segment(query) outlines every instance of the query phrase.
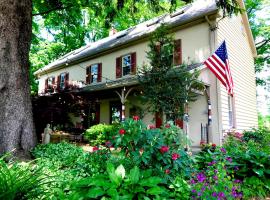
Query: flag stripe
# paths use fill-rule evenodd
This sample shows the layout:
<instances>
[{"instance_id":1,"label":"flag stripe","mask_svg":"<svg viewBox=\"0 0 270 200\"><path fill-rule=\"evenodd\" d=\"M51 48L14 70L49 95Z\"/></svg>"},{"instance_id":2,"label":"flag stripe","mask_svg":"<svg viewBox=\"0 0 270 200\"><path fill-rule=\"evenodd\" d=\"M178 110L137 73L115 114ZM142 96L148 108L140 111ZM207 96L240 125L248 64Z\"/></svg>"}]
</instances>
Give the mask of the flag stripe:
<instances>
[{"instance_id":1,"label":"flag stripe","mask_svg":"<svg viewBox=\"0 0 270 200\"><path fill-rule=\"evenodd\" d=\"M232 77L229 65L228 57L225 40L220 46L204 63L215 75L221 82L226 88L226 89L228 92L228 94L233 95L233 90L234 86Z\"/></svg>"},{"instance_id":2,"label":"flag stripe","mask_svg":"<svg viewBox=\"0 0 270 200\"><path fill-rule=\"evenodd\" d=\"M216 68L210 63L212 62L206 61L205 62L206 66L210 69L221 82L226 88L226 81L225 81L223 76L220 74L218 70L216 70Z\"/></svg>"}]
</instances>

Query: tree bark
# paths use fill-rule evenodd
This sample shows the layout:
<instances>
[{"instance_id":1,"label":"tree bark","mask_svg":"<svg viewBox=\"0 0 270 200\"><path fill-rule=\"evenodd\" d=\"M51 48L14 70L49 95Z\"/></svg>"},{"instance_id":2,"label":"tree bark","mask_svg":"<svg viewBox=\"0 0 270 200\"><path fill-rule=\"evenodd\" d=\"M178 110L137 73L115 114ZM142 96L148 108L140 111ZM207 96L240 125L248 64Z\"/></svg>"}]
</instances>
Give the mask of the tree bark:
<instances>
[{"instance_id":1,"label":"tree bark","mask_svg":"<svg viewBox=\"0 0 270 200\"><path fill-rule=\"evenodd\" d=\"M34 129L30 92L29 75L29 53L31 41L32 27L32 0L1 0L0 3L0 154L14 150L16 154L27 154L31 148L35 146L36 142L36 135Z\"/></svg>"}]
</instances>

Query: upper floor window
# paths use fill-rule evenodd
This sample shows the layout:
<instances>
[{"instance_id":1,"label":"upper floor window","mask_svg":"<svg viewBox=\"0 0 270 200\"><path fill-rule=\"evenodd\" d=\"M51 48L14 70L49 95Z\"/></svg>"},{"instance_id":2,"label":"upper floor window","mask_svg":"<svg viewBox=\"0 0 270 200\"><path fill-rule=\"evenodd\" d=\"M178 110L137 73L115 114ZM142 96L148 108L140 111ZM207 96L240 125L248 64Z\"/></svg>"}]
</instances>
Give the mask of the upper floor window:
<instances>
[{"instance_id":1,"label":"upper floor window","mask_svg":"<svg viewBox=\"0 0 270 200\"><path fill-rule=\"evenodd\" d=\"M131 74L136 74L136 52L132 53L116 58L116 78L122 78L120 77L125 76Z\"/></svg>"},{"instance_id":2,"label":"upper floor window","mask_svg":"<svg viewBox=\"0 0 270 200\"><path fill-rule=\"evenodd\" d=\"M174 63L170 63L176 66L183 64L182 63L182 44L181 39L177 39L173 41L173 46L172 46L168 44L162 44L164 45L157 44L156 46L156 50L160 52L161 51L163 52L161 58L163 59L167 59L168 63L172 62ZM163 54L170 55L165 57Z\"/></svg>"},{"instance_id":3,"label":"upper floor window","mask_svg":"<svg viewBox=\"0 0 270 200\"><path fill-rule=\"evenodd\" d=\"M101 77L102 70L101 72L102 68L102 64L100 63L96 64L93 64L90 66L86 68L86 82L87 84L101 82L102 76Z\"/></svg>"},{"instance_id":4,"label":"upper floor window","mask_svg":"<svg viewBox=\"0 0 270 200\"><path fill-rule=\"evenodd\" d=\"M55 77L52 76L52 77L47 78L45 81L45 92L53 92L54 91Z\"/></svg>"},{"instance_id":5,"label":"upper floor window","mask_svg":"<svg viewBox=\"0 0 270 200\"><path fill-rule=\"evenodd\" d=\"M126 55L122 57L122 74L123 76L127 75L131 73L131 55L129 54L130 55Z\"/></svg>"},{"instance_id":6,"label":"upper floor window","mask_svg":"<svg viewBox=\"0 0 270 200\"><path fill-rule=\"evenodd\" d=\"M63 74L60 74L60 89L65 89L65 73L61 73Z\"/></svg>"},{"instance_id":7,"label":"upper floor window","mask_svg":"<svg viewBox=\"0 0 270 200\"><path fill-rule=\"evenodd\" d=\"M69 81L69 73L65 72L66 73L62 73L58 76L57 85L57 89L59 90L63 90L67 88L68 88L69 84L68 85Z\"/></svg>"}]
</instances>

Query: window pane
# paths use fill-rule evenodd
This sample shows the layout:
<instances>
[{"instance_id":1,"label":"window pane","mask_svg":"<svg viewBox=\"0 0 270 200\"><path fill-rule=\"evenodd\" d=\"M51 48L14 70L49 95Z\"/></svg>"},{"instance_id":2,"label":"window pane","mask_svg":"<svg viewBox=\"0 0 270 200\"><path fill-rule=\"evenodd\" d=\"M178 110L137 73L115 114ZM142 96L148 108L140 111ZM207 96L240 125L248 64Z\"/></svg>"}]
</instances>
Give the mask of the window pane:
<instances>
[{"instance_id":1,"label":"window pane","mask_svg":"<svg viewBox=\"0 0 270 200\"><path fill-rule=\"evenodd\" d=\"M96 83L97 82L98 74L98 65L96 64L92 65L91 66L91 83Z\"/></svg>"},{"instance_id":2,"label":"window pane","mask_svg":"<svg viewBox=\"0 0 270 200\"><path fill-rule=\"evenodd\" d=\"M130 74L131 70L131 56L129 55L125 55L127 56L123 56L122 58L123 76Z\"/></svg>"},{"instance_id":3,"label":"window pane","mask_svg":"<svg viewBox=\"0 0 270 200\"><path fill-rule=\"evenodd\" d=\"M128 67L123 67L123 76L130 74L131 68L130 66L126 66Z\"/></svg>"},{"instance_id":4,"label":"window pane","mask_svg":"<svg viewBox=\"0 0 270 200\"><path fill-rule=\"evenodd\" d=\"M63 74L60 74L60 89L64 89L65 87L65 73L61 73Z\"/></svg>"},{"instance_id":5,"label":"window pane","mask_svg":"<svg viewBox=\"0 0 270 200\"><path fill-rule=\"evenodd\" d=\"M111 109L111 123L117 123L121 122L121 107L119 106L112 106Z\"/></svg>"}]
</instances>

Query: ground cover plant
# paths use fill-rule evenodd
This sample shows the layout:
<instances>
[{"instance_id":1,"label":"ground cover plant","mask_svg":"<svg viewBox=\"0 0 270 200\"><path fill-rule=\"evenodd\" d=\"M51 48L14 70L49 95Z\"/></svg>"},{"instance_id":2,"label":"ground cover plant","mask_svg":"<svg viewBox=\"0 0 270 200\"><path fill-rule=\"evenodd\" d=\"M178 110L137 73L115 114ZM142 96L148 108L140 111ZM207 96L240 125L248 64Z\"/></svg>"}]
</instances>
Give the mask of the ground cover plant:
<instances>
[{"instance_id":1,"label":"ground cover plant","mask_svg":"<svg viewBox=\"0 0 270 200\"><path fill-rule=\"evenodd\" d=\"M107 141L102 145L95 146L92 152L84 152L81 147L67 143L39 145L32 152L35 160L25 165L21 165L17 163L7 163L1 158L0 181L1 199L33 199L37 198L46 199L177 199L239 199L264 198L270 194L269 159L269 132L263 129L239 133L230 133L222 147L212 144L202 144L202 150L197 156L192 156L189 152L185 151L188 143L188 139L181 129L171 124L166 124L161 128L156 128L152 125L147 126L136 116L132 119L128 119L119 126L117 130L112 131Z\"/></svg>"},{"instance_id":2,"label":"ground cover plant","mask_svg":"<svg viewBox=\"0 0 270 200\"><path fill-rule=\"evenodd\" d=\"M0 158L0 199L10 200L17 199L38 199L36 198L42 199L46 198L49 192L46 188L50 183L51 178L44 173L43 168L32 163L20 163L13 161L6 162L5 160L6 156Z\"/></svg>"}]
</instances>

